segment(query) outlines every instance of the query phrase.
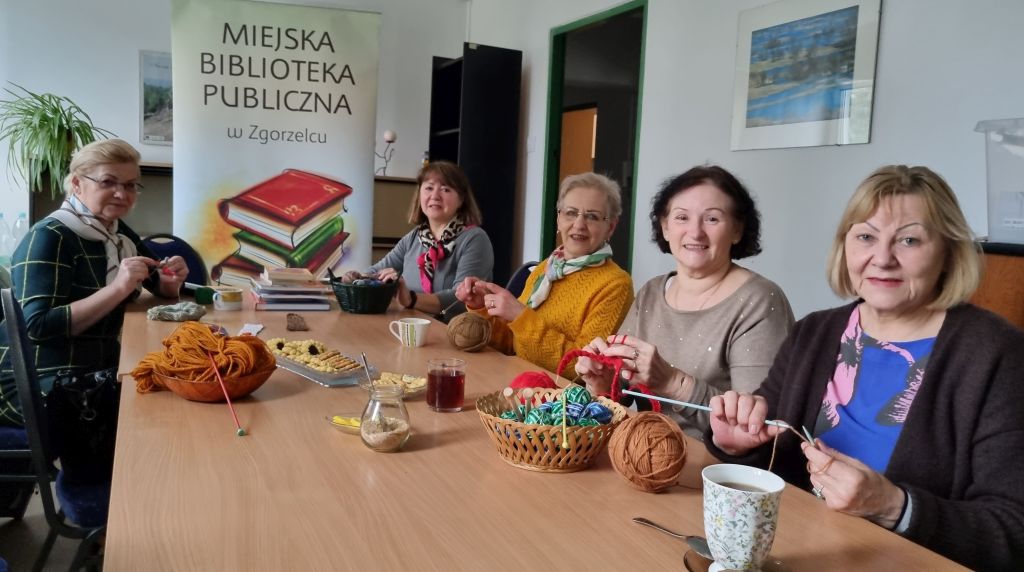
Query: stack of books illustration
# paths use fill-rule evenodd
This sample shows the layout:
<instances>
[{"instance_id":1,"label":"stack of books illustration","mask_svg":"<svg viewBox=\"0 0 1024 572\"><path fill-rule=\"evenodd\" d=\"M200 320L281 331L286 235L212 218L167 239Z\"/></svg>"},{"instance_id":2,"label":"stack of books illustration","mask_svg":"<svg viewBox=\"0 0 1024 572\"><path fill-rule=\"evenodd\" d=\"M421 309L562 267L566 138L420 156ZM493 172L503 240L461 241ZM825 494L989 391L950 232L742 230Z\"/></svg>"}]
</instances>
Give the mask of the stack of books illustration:
<instances>
[{"instance_id":1,"label":"stack of books illustration","mask_svg":"<svg viewBox=\"0 0 1024 572\"><path fill-rule=\"evenodd\" d=\"M211 272L212 279L223 285L246 286L265 269L298 268L308 270L316 280L339 262L343 253L343 244L349 235L344 230L343 212L345 199L353 190L344 183L301 170L287 169L281 173L219 203L219 213L227 223L239 229L233 235L239 246L238 250L214 266Z\"/></svg>"},{"instance_id":2,"label":"stack of books illustration","mask_svg":"<svg viewBox=\"0 0 1024 572\"><path fill-rule=\"evenodd\" d=\"M252 296L255 300L255 310L330 310L331 288L318 281L311 272L303 268L269 269L250 279Z\"/></svg>"}]
</instances>

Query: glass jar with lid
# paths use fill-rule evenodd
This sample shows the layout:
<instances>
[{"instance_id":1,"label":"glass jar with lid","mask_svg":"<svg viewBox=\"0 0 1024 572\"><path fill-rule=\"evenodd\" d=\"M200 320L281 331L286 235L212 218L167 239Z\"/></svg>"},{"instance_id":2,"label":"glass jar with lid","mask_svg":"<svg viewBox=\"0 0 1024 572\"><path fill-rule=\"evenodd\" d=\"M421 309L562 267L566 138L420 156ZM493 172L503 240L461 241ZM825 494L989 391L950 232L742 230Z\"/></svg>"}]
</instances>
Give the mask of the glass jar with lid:
<instances>
[{"instance_id":1,"label":"glass jar with lid","mask_svg":"<svg viewBox=\"0 0 1024 572\"><path fill-rule=\"evenodd\" d=\"M410 426L408 414L403 402L403 391L401 385L375 385L370 390L370 397L361 419L360 434L365 445L378 452L394 452L400 450L410 436Z\"/></svg>"}]
</instances>

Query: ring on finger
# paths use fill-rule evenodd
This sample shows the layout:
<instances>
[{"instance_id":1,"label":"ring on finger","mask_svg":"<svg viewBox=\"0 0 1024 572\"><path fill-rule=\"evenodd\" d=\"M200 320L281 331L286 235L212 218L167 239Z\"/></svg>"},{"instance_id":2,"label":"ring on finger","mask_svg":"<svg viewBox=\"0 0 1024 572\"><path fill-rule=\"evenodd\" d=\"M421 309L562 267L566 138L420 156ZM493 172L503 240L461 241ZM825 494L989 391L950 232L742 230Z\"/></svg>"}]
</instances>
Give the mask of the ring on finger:
<instances>
[{"instance_id":1,"label":"ring on finger","mask_svg":"<svg viewBox=\"0 0 1024 572\"><path fill-rule=\"evenodd\" d=\"M639 350L638 348L634 348L633 354L632 358L634 362L635 363L639 356Z\"/></svg>"},{"instance_id":2,"label":"ring on finger","mask_svg":"<svg viewBox=\"0 0 1024 572\"><path fill-rule=\"evenodd\" d=\"M819 486L820 487L814 487L811 491L818 499L825 500L825 497L823 493L823 488Z\"/></svg>"}]
</instances>

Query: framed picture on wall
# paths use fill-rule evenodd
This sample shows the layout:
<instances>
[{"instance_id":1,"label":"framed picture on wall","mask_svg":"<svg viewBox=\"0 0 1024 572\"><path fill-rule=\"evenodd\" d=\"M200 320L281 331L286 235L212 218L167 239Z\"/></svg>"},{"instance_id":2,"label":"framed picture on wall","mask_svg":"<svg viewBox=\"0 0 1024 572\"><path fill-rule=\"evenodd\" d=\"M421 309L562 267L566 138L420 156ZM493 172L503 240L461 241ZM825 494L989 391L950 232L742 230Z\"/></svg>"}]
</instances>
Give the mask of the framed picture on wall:
<instances>
[{"instance_id":1,"label":"framed picture on wall","mask_svg":"<svg viewBox=\"0 0 1024 572\"><path fill-rule=\"evenodd\" d=\"M140 80L141 142L162 145L171 145L173 136L172 125L172 111L171 54L163 52L140 51Z\"/></svg>"},{"instance_id":2,"label":"framed picture on wall","mask_svg":"<svg viewBox=\"0 0 1024 572\"><path fill-rule=\"evenodd\" d=\"M731 149L736 150L869 143L881 0L783 0L741 12L739 18Z\"/></svg>"}]
</instances>

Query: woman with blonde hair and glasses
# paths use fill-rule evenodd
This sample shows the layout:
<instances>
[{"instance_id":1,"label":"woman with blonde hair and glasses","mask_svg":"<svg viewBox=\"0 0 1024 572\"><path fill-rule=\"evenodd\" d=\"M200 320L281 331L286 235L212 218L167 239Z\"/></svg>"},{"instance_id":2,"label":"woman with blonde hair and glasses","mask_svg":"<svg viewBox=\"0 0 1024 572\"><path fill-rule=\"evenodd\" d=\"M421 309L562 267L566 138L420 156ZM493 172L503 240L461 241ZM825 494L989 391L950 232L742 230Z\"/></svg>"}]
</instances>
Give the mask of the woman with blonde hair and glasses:
<instances>
[{"instance_id":1,"label":"woman with blonde hair and glasses","mask_svg":"<svg viewBox=\"0 0 1024 572\"><path fill-rule=\"evenodd\" d=\"M618 328L633 298L632 280L611 258L612 251L608 241L614 231L621 213L621 190L616 182L604 176L589 172L566 177L560 186L557 204L557 226L561 244L531 272L518 298L504 288L476 277L468 277L459 284L455 294L468 308L489 319L492 325L491 345L507 354L515 354L547 370L554 371L562 355L582 345L595 336L606 336Z\"/></svg>"},{"instance_id":2,"label":"woman with blonde hair and glasses","mask_svg":"<svg viewBox=\"0 0 1024 572\"><path fill-rule=\"evenodd\" d=\"M789 482L812 491L832 510L862 517L973 569L1024 570L1024 435L1024 333L1000 317L966 302L980 282L980 253L951 188L928 167L883 166L862 182L849 202L836 231L829 259L828 283L838 295L856 300L842 307L816 312L799 321L781 349L767 378L755 394L728 392L712 400L711 428L704 439L712 453L725 461L767 466L777 430L763 421L778 418L796 427L809 427L814 445L784 434L778 438L774 470Z\"/></svg>"},{"instance_id":3,"label":"woman with blonde hair and glasses","mask_svg":"<svg viewBox=\"0 0 1024 572\"><path fill-rule=\"evenodd\" d=\"M33 364L43 393L51 393L58 377L81 377L117 367L120 355L120 341L126 304L137 297L143 287L165 298L176 298L189 270L180 255L158 262L133 230L120 220L133 209L141 191L139 153L126 141L111 139L90 143L75 153L64 181L65 199L60 208L34 225L15 250L12 267L13 291L22 306L29 338L35 347ZM115 420L98 434L67 435L51 429L51 437L57 443L62 464L57 493L66 485L109 484L112 470ZM13 378L6 329L0 328L0 425L19 426L24 424ZM106 504L98 502L93 508L77 516L79 526L96 526L106 521ZM93 414L109 412L116 418L116 392L113 404L93 397ZM69 444L89 443L90 451Z\"/></svg>"}]
</instances>

